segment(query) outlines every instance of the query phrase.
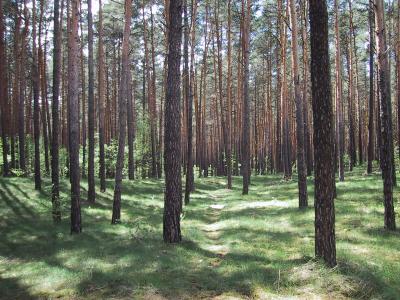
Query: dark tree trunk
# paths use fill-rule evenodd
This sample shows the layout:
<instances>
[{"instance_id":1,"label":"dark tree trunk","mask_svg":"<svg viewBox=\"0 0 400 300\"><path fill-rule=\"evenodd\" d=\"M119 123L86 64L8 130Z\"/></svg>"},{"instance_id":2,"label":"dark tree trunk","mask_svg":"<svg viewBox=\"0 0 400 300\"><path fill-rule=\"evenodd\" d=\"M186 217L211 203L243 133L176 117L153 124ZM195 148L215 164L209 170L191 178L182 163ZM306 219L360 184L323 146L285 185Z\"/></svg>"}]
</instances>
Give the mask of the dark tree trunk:
<instances>
[{"instance_id":1,"label":"dark tree trunk","mask_svg":"<svg viewBox=\"0 0 400 300\"><path fill-rule=\"evenodd\" d=\"M79 55L78 44L78 22L79 16L78 5L78 0L70 0L71 9L68 34L68 106L69 140L69 156L70 168L69 168L71 188L71 233L79 233L82 231L81 222L80 195L80 180L79 157L79 76L77 76L79 71L78 62Z\"/></svg>"},{"instance_id":2,"label":"dark tree trunk","mask_svg":"<svg viewBox=\"0 0 400 300\"><path fill-rule=\"evenodd\" d=\"M93 203L95 202L95 191L94 168L94 153L95 141L94 137L95 123L94 83L94 69L93 46L93 29L92 6L92 1L88 0L88 17L87 15L88 21L88 193L87 198L88 202Z\"/></svg>"},{"instance_id":3,"label":"dark tree trunk","mask_svg":"<svg viewBox=\"0 0 400 300\"><path fill-rule=\"evenodd\" d=\"M121 64L122 64L121 81L119 87L119 140L116 169L112 218L111 223L116 224L120 222L121 218L121 203L122 175L124 161L124 157L127 117L127 104L129 96L131 92L130 85L131 75L130 77L129 50L129 39L131 23L132 7L132 0L125 0L125 21L123 35L122 49Z\"/></svg>"},{"instance_id":4,"label":"dark tree trunk","mask_svg":"<svg viewBox=\"0 0 400 300\"><path fill-rule=\"evenodd\" d=\"M393 201L393 188L392 157L391 153L392 147L392 131L390 119L390 104L391 100L390 83L390 77L388 59L388 54L386 40L384 5L383 0L375 0L374 6L375 12L376 36L377 44L379 79L379 88L381 99L380 103L381 135L382 142L381 149L381 164L383 180L384 196L384 205L385 209L384 216L384 227L389 230L395 230L395 215Z\"/></svg>"},{"instance_id":5,"label":"dark tree trunk","mask_svg":"<svg viewBox=\"0 0 400 300\"><path fill-rule=\"evenodd\" d=\"M53 58L53 76L52 99L52 126L51 163L52 191L52 209L53 221L57 223L61 221L61 216L59 192L59 102L60 80L60 76L61 72L60 68L61 56L61 41L60 18L59 0L54 0L54 21Z\"/></svg>"},{"instance_id":6,"label":"dark tree trunk","mask_svg":"<svg viewBox=\"0 0 400 300\"><path fill-rule=\"evenodd\" d=\"M168 65L167 82L165 102L165 136L164 140L165 144L164 151L165 185L164 211L163 220L163 236L164 242L171 243L176 243L181 241L180 216L182 204L181 184L181 128L180 115L181 111L180 104L180 94L181 96L180 85L181 81L180 74L181 47L182 29L182 0L176 0L169 3L169 7L168 58Z\"/></svg>"},{"instance_id":7,"label":"dark tree trunk","mask_svg":"<svg viewBox=\"0 0 400 300\"><path fill-rule=\"evenodd\" d=\"M333 154L334 156L333 141L333 117L331 87L330 79L328 33L328 16L326 0L309 0L311 43L311 72L312 92L314 132L315 174L315 253L317 257L323 258L327 265L331 267L336 266L335 223L334 198L334 192L332 182L334 177Z\"/></svg>"}]
</instances>

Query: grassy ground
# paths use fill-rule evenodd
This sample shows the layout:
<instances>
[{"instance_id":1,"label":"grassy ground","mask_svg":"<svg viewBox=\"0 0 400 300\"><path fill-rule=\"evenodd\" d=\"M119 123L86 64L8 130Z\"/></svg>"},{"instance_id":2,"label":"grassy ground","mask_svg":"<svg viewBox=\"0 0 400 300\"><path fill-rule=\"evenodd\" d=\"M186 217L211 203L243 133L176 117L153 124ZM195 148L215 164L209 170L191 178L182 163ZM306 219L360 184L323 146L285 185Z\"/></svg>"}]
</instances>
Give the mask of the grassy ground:
<instances>
[{"instance_id":1,"label":"grassy ground","mask_svg":"<svg viewBox=\"0 0 400 300\"><path fill-rule=\"evenodd\" d=\"M225 178L197 179L192 202L185 210L182 222L183 243L176 245L167 245L162 242L163 181L154 180L124 181L122 224L115 226L110 225L113 181L109 181L107 192L97 194L97 203L92 207L83 202L83 234L69 235L68 192L69 185L67 180L62 181L63 221L58 227L51 224L50 181L46 179L43 192L34 191L34 181L29 178L0 178L0 299L67 298L166 299L245 299L249 298L264 299L288 298L315 299L344 299L351 298L400 299L400 231L388 233L383 228L382 184L379 173L365 177L361 169L347 175L345 183L337 183L336 223L338 267L330 270L314 259L314 240L312 197L312 180L309 181L310 208L299 211L297 207L297 182L283 182L279 176L253 177L249 196L241 197L241 178L234 178L234 191L225 190ZM399 194L396 190L395 204L399 221ZM85 181L82 186L83 196L87 195Z\"/></svg>"}]
</instances>

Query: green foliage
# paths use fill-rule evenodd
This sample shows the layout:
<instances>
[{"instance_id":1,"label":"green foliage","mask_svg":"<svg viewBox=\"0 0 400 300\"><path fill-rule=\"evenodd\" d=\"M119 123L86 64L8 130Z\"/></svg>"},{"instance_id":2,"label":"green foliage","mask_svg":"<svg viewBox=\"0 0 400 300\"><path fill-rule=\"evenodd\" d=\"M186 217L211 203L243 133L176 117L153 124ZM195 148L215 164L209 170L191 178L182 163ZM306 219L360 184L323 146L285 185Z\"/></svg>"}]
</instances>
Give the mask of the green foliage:
<instances>
[{"instance_id":1,"label":"green foliage","mask_svg":"<svg viewBox=\"0 0 400 300\"><path fill-rule=\"evenodd\" d=\"M116 140L112 140L109 145L105 144L105 161L106 173L106 177L114 177L118 151L118 141Z\"/></svg>"}]
</instances>

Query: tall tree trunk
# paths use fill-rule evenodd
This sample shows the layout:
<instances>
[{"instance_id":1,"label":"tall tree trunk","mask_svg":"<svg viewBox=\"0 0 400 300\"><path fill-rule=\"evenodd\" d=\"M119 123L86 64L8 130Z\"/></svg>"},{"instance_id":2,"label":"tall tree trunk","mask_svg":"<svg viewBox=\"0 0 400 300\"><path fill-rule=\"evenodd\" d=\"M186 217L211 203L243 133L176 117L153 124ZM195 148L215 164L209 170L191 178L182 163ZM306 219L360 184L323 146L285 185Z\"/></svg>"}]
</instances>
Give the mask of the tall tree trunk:
<instances>
[{"instance_id":1,"label":"tall tree trunk","mask_svg":"<svg viewBox=\"0 0 400 300\"><path fill-rule=\"evenodd\" d=\"M53 22L54 24L53 53L53 75L52 98L52 126L51 163L52 193L52 211L53 221L57 223L61 221L61 214L59 192L59 103L60 81L61 44L61 37L60 14L60 7L59 9L60 0L54 0L54 18Z\"/></svg>"},{"instance_id":2,"label":"tall tree trunk","mask_svg":"<svg viewBox=\"0 0 400 300\"><path fill-rule=\"evenodd\" d=\"M389 230L395 230L395 215L393 201L393 185L392 170L391 149L392 131L390 119L390 107L391 95L390 86L387 44L386 43L386 35L384 5L383 0L374 0L376 32L379 76L380 104L381 134L382 141L381 150L381 165L383 178L384 198L384 205L385 209L384 216L384 227Z\"/></svg>"},{"instance_id":3,"label":"tall tree trunk","mask_svg":"<svg viewBox=\"0 0 400 300\"><path fill-rule=\"evenodd\" d=\"M243 186L242 194L247 196L249 188L251 171L250 168L250 108L249 85L249 65L250 43L250 29L251 7L251 0L247 0L247 6L245 14L244 0L242 0L242 17L244 21L242 46L243 48L243 65L244 69L243 82L243 107L242 116L243 120L242 143L242 164Z\"/></svg>"},{"instance_id":4,"label":"tall tree trunk","mask_svg":"<svg viewBox=\"0 0 400 300\"><path fill-rule=\"evenodd\" d=\"M1 85L0 90L1 112L1 125L2 143L3 165L3 176L8 176L10 171L8 161L8 146L7 135L8 121L7 119L9 103L8 102L7 79L6 72L7 60L5 50L5 21L3 5L3 0L0 0L0 81Z\"/></svg>"},{"instance_id":5,"label":"tall tree trunk","mask_svg":"<svg viewBox=\"0 0 400 300\"><path fill-rule=\"evenodd\" d=\"M227 48L227 66L228 70L227 81L227 104L226 121L227 125L226 146L226 154L227 176L227 188L232 190L232 143L231 139L232 107L232 56L231 33L231 25L232 21L231 12L231 0L228 0L228 17L227 40L228 45Z\"/></svg>"},{"instance_id":6,"label":"tall tree trunk","mask_svg":"<svg viewBox=\"0 0 400 300\"><path fill-rule=\"evenodd\" d=\"M68 110L69 144L70 177L71 189L71 233L79 233L82 231L81 222L80 195L80 181L79 158L79 92L78 61L79 56L78 43L78 26L79 12L78 7L79 5L78 0L69 0L71 5L68 36Z\"/></svg>"},{"instance_id":7,"label":"tall tree trunk","mask_svg":"<svg viewBox=\"0 0 400 300\"><path fill-rule=\"evenodd\" d=\"M40 5L39 28L39 32L38 41L39 45L38 54L38 65L39 85L41 100L41 105L40 118L42 122L42 128L43 142L45 158L45 167L46 173L49 173L49 151L47 125L46 104L47 96L46 79L45 58L45 54L43 53L42 38L43 19L44 9L44 0L40 0Z\"/></svg>"},{"instance_id":8,"label":"tall tree trunk","mask_svg":"<svg viewBox=\"0 0 400 300\"><path fill-rule=\"evenodd\" d=\"M187 104L187 156L185 192L185 204L188 204L190 200L190 193L194 188L193 154L193 98L194 94L193 91L195 78L194 73L194 52L196 16L196 7L197 5L196 0L192 0L191 7L191 46L190 67L190 71L188 68L188 50L189 32L189 28L187 8L187 0L184 0L184 23L185 29L184 34L185 38L184 43L184 51L185 67L187 71L185 82L185 95L188 99Z\"/></svg>"},{"instance_id":9,"label":"tall tree trunk","mask_svg":"<svg viewBox=\"0 0 400 300\"><path fill-rule=\"evenodd\" d=\"M290 10L292 34L292 73L294 86L296 109L296 125L297 147L297 166L298 178L299 200L299 208L308 207L307 180L307 174L304 148L305 148L303 110L303 100L301 94L300 77L299 73L298 44L297 36L298 32L297 27L297 15L296 11L295 0L290 0Z\"/></svg>"},{"instance_id":10,"label":"tall tree trunk","mask_svg":"<svg viewBox=\"0 0 400 300\"><path fill-rule=\"evenodd\" d=\"M340 46L339 23L339 15L338 0L335 0L334 4L335 8L335 47L336 52L335 59L336 91L335 95L336 97L336 104L337 136L337 145L339 160L339 180L344 182L344 127L343 118L342 95L342 70L341 53Z\"/></svg>"},{"instance_id":11,"label":"tall tree trunk","mask_svg":"<svg viewBox=\"0 0 400 300\"><path fill-rule=\"evenodd\" d=\"M369 2L369 17L368 15L369 21L369 111L368 134L368 152L367 173L370 174L372 173L372 162L374 158L374 107L375 103L374 99L375 94L374 89L374 53L375 49L374 40L374 14L373 1L371 0ZM398 118L398 119L400 123L400 118ZM398 131L400 135L400 130L398 130ZM399 102L400 104L400 97Z\"/></svg>"},{"instance_id":12,"label":"tall tree trunk","mask_svg":"<svg viewBox=\"0 0 400 300\"><path fill-rule=\"evenodd\" d=\"M165 184L164 212L163 219L163 236L164 242L171 243L181 242L180 217L182 203L181 184L181 147L180 98L181 93L180 88L181 79L180 74L181 45L182 31L182 0L176 0L169 3L169 21L168 44L169 48L168 53L168 63L167 86L165 102L165 145L164 150Z\"/></svg>"},{"instance_id":13,"label":"tall tree trunk","mask_svg":"<svg viewBox=\"0 0 400 300\"><path fill-rule=\"evenodd\" d=\"M316 257L321 257L329 267L336 266L335 220L334 201L334 192L332 182L334 179L334 172L333 157L334 153L333 142L333 117L332 100L330 78L330 68L328 36L328 16L326 0L310 0L309 3L311 39L311 72L314 132L315 176L315 251Z\"/></svg>"},{"instance_id":14,"label":"tall tree trunk","mask_svg":"<svg viewBox=\"0 0 400 300\"><path fill-rule=\"evenodd\" d=\"M122 51L121 63L122 67L121 76L121 81L119 87L119 141L117 158L115 180L113 207L112 219L111 223L116 224L120 222L121 216L120 209L121 211L121 203L122 175L124 161L124 157L127 117L127 106L130 90L130 74L129 51L129 40L131 23L132 9L132 0L125 0L125 21L123 34Z\"/></svg>"},{"instance_id":15,"label":"tall tree trunk","mask_svg":"<svg viewBox=\"0 0 400 300\"><path fill-rule=\"evenodd\" d=\"M38 53L36 43L36 9L35 0L33 0L32 9L33 10L32 15L32 44L33 42L32 49L33 55L32 70L33 91L34 105L34 129L35 159L34 163L35 179L35 190L41 190L41 184L40 161L40 123L39 116L40 112L39 101L39 83L38 60Z\"/></svg>"},{"instance_id":16,"label":"tall tree trunk","mask_svg":"<svg viewBox=\"0 0 400 300\"><path fill-rule=\"evenodd\" d=\"M89 203L95 203L95 191L94 168L94 153L95 141L94 137L95 125L95 114L94 91L94 69L93 46L93 29L92 6L92 0L87 0L88 8L88 16L87 14L88 22L88 143L89 141L88 150L88 190L87 199Z\"/></svg>"},{"instance_id":17,"label":"tall tree trunk","mask_svg":"<svg viewBox=\"0 0 400 300\"><path fill-rule=\"evenodd\" d=\"M99 22L98 59L98 91L99 123L99 166L100 188L100 192L105 192L106 188L105 161L105 150L104 146L105 140L105 131L104 127L105 119L105 114L104 107L106 99L105 79L106 79L105 57L103 41L103 23L102 6L102 2L103 1L99 0Z\"/></svg>"}]
</instances>

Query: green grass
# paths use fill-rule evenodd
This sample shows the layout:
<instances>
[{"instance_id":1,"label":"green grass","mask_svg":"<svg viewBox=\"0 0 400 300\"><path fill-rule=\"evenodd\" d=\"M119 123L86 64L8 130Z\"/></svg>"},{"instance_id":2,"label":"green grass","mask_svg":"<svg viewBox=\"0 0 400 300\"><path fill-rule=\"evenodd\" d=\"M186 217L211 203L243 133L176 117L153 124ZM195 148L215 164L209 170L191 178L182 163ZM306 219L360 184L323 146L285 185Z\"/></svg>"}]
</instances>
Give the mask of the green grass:
<instances>
[{"instance_id":1,"label":"green grass","mask_svg":"<svg viewBox=\"0 0 400 300\"><path fill-rule=\"evenodd\" d=\"M378 173L366 177L361 169L346 175L346 182L337 184L338 196L336 201L337 267L330 270L314 258L313 197L312 180L309 180L310 209L297 209L297 184L295 180L287 182L274 175L253 177L249 196L241 196L241 178L234 178L233 192L225 189L225 178L196 179L196 191L189 206L185 207L182 223L183 242L178 245L165 245L162 240L163 180L124 181L122 204L122 225L110 225L113 181L108 181L107 193L97 193L97 202L94 207L82 202L83 234L69 235L69 180L62 180L63 223L55 227L51 221L50 180L45 179L43 192L35 192L32 178L0 178L0 299L68 298L91 299L178 299L244 299L250 298L271 299L292 297L304 299L326 298L337 299L400 299L400 232L386 232L383 227L382 182ZM397 217L399 221L399 191L395 190ZM86 197L87 185L82 183L82 197Z\"/></svg>"}]
</instances>

